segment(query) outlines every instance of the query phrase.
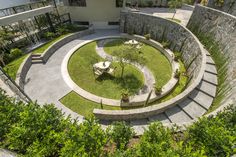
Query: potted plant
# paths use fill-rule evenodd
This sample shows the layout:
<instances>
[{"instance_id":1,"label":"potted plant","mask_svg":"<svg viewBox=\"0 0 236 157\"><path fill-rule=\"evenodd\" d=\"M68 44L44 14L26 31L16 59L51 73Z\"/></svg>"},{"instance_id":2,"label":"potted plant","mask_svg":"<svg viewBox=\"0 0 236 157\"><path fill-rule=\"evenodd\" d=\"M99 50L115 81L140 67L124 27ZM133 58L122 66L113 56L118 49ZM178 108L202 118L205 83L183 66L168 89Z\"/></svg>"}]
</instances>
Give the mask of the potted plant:
<instances>
[{"instance_id":1,"label":"potted plant","mask_svg":"<svg viewBox=\"0 0 236 157\"><path fill-rule=\"evenodd\" d=\"M144 35L144 36L146 40L150 40L151 36L150 34L148 34Z\"/></svg>"},{"instance_id":2,"label":"potted plant","mask_svg":"<svg viewBox=\"0 0 236 157\"><path fill-rule=\"evenodd\" d=\"M154 86L156 96L157 95L161 95L162 91L162 87L160 87L157 85Z\"/></svg>"},{"instance_id":3,"label":"potted plant","mask_svg":"<svg viewBox=\"0 0 236 157\"><path fill-rule=\"evenodd\" d=\"M177 79L179 79L180 75L180 71L177 69L176 69L174 77Z\"/></svg>"},{"instance_id":4,"label":"potted plant","mask_svg":"<svg viewBox=\"0 0 236 157\"><path fill-rule=\"evenodd\" d=\"M122 103L123 102L129 102L129 91L127 90L123 90L121 96Z\"/></svg>"},{"instance_id":5,"label":"potted plant","mask_svg":"<svg viewBox=\"0 0 236 157\"><path fill-rule=\"evenodd\" d=\"M164 49L169 48L170 44L168 41L164 41L160 44L162 44L163 48L166 48Z\"/></svg>"}]
</instances>

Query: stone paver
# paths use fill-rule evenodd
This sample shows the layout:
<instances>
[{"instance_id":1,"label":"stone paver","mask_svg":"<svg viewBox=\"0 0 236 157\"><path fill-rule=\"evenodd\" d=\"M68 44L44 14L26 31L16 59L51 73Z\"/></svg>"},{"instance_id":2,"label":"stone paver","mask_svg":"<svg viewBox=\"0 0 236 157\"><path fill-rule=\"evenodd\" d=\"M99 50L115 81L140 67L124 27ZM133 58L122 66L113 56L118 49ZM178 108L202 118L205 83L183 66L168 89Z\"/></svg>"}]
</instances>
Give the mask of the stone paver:
<instances>
[{"instance_id":1,"label":"stone paver","mask_svg":"<svg viewBox=\"0 0 236 157\"><path fill-rule=\"evenodd\" d=\"M183 5L182 8L180 8L176 10L176 14L174 18L181 20L181 24L185 26L186 26L192 14L194 8L191 6ZM164 18L172 18L174 12L168 8L141 8L140 11L142 12L156 16L158 16Z\"/></svg>"},{"instance_id":2,"label":"stone paver","mask_svg":"<svg viewBox=\"0 0 236 157\"><path fill-rule=\"evenodd\" d=\"M149 121L152 122L159 121L163 123L170 123L170 121L166 115L167 114L161 113L160 114L149 117Z\"/></svg>"}]
</instances>

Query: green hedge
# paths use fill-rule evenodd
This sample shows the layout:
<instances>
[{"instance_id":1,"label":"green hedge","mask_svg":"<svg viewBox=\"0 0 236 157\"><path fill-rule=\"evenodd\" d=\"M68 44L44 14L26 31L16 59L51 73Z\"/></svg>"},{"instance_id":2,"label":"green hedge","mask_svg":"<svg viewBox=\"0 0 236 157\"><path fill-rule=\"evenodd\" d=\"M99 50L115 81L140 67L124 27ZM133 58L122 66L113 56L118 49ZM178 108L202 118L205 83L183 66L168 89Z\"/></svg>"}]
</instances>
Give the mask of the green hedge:
<instances>
[{"instance_id":1,"label":"green hedge","mask_svg":"<svg viewBox=\"0 0 236 157\"><path fill-rule=\"evenodd\" d=\"M202 118L182 133L178 131L178 127L168 128L164 127L161 123L152 123L149 127L139 139L131 139L133 134L132 129L124 123L116 123L106 131L102 130L95 119L91 118L80 124L68 117L66 117L52 105L46 105L41 107L36 103L25 104L8 97L1 90L0 95L0 146L8 149L24 156L39 156L52 157L63 156L70 157L74 156L97 157L102 156L125 157L155 157L159 156L167 157L178 156L182 157L219 156L229 156L236 153L236 107L230 106L225 111L220 113L215 117Z\"/></svg>"}]
</instances>

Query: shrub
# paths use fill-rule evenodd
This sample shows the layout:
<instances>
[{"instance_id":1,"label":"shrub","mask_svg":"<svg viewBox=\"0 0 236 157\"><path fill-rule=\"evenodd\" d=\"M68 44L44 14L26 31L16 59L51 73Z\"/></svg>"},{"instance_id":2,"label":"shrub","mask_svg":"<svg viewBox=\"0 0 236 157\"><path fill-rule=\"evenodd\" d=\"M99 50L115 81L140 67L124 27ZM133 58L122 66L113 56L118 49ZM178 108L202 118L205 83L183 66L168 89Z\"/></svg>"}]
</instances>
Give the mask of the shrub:
<instances>
[{"instance_id":1,"label":"shrub","mask_svg":"<svg viewBox=\"0 0 236 157\"><path fill-rule=\"evenodd\" d=\"M10 61L11 61L23 55L23 54L22 50L21 50L17 48L13 48L15 49L11 49L10 52L9 57Z\"/></svg>"},{"instance_id":2,"label":"shrub","mask_svg":"<svg viewBox=\"0 0 236 157\"><path fill-rule=\"evenodd\" d=\"M147 1L147 6L149 7L153 7L153 3L154 4L152 0L148 0L150 1Z\"/></svg>"},{"instance_id":3,"label":"shrub","mask_svg":"<svg viewBox=\"0 0 236 157\"><path fill-rule=\"evenodd\" d=\"M52 39L52 38L56 37L56 34L52 32L46 32L45 34L44 32L44 36L43 34L44 38L48 39Z\"/></svg>"},{"instance_id":4,"label":"shrub","mask_svg":"<svg viewBox=\"0 0 236 157\"><path fill-rule=\"evenodd\" d=\"M174 61L178 62L179 60L180 58L181 60L181 53L179 52L175 52L174 55Z\"/></svg>"},{"instance_id":5,"label":"shrub","mask_svg":"<svg viewBox=\"0 0 236 157\"><path fill-rule=\"evenodd\" d=\"M148 34L144 35L144 36L146 40L150 40L151 36L150 34Z\"/></svg>"},{"instance_id":6,"label":"shrub","mask_svg":"<svg viewBox=\"0 0 236 157\"><path fill-rule=\"evenodd\" d=\"M134 132L132 128L129 126L124 123L126 122L114 122L112 126L112 128L109 133L112 139L116 144L117 149L122 150L126 149L127 145L128 144L130 139L134 136Z\"/></svg>"},{"instance_id":7,"label":"shrub","mask_svg":"<svg viewBox=\"0 0 236 157\"><path fill-rule=\"evenodd\" d=\"M161 43L164 49L165 48L169 48L170 44L168 41L162 41L162 43Z\"/></svg>"},{"instance_id":8,"label":"shrub","mask_svg":"<svg viewBox=\"0 0 236 157\"><path fill-rule=\"evenodd\" d=\"M128 90L123 90L121 94L121 98L123 102L128 102L129 100L129 94L130 94Z\"/></svg>"},{"instance_id":9,"label":"shrub","mask_svg":"<svg viewBox=\"0 0 236 157\"><path fill-rule=\"evenodd\" d=\"M162 91L162 87L160 87L156 84L154 87L155 91L156 96L157 95L161 95Z\"/></svg>"}]
</instances>

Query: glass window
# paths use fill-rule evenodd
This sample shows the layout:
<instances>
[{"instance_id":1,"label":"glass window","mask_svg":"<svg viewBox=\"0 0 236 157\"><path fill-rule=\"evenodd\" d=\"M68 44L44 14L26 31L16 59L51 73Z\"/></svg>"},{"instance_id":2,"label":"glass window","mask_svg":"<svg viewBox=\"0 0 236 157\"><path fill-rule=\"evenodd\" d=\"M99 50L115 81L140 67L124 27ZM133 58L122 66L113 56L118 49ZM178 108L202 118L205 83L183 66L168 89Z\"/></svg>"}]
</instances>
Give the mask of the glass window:
<instances>
[{"instance_id":1,"label":"glass window","mask_svg":"<svg viewBox=\"0 0 236 157\"><path fill-rule=\"evenodd\" d=\"M69 0L69 5L72 6L77 6L86 7L86 0Z\"/></svg>"}]
</instances>

